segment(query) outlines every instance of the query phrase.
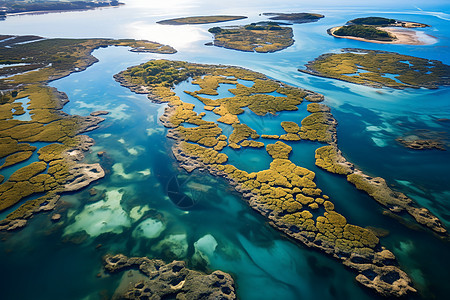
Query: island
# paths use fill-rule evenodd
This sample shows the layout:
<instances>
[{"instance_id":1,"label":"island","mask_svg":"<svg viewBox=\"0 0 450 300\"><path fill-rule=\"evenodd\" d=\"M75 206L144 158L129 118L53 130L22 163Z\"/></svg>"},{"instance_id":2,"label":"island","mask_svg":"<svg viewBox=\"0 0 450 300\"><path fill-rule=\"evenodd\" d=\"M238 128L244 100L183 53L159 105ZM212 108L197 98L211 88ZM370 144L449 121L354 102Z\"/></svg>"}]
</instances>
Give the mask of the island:
<instances>
[{"instance_id":1,"label":"island","mask_svg":"<svg viewBox=\"0 0 450 300\"><path fill-rule=\"evenodd\" d=\"M242 26L216 27L210 28L208 31L214 35L214 40L212 45L241 51L250 52L266 53L280 51L294 44L292 28L281 26L277 23L273 22L264 22L262 23L253 23L248 25Z\"/></svg>"},{"instance_id":2,"label":"island","mask_svg":"<svg viewBox=\"0 0 450 300\"><path fill-rule=\"evenodd\" d=\"M415 22L397 20L380 17L368 17L364 18L359 18L348 21L344 26L333 27L327 31L330 35L339 38L345 38L358 40L367 42L380 43L405 44L416 45L423 45L432 43L433 38L428 42L423 41L417 36L417 32L413 30L409 30L404 28L419 28L430 27L429 25Z\"/></svg>"},{"instance_id":3,"label":"island","mask_svg":"<svg viewBox=\"0 0 450 300\"><path fill-rule=\"evenodd\" d=\"M5 18L9 15L23 14L30 13L39 13L60 12L64 11L85 10L100 8L105 7L116 7L123 4L116 0L96 1L38 1L34 0L30 1L0 0L0 20Z\"/></svg>"},{"instance_id":4,"label":"island","mask_svg":"<svg viewBox=\"0 0 450 300\"><path fill-rule=\"evenodd\" d=\"M394 254L381 245L379 239L373 231L350 223L336 210L332 199L317 185L314 172L292 162L289 158L294 148L287 143L300 143L304 140L326 144L316 151L317 165L333 173L346 174L358 189L365 191L394 214L406 211L419 223L445 236L446 230L437 218L424 208L419 207L403 194L391 190L382 178L371 178L344 160L337 146L336 127L337 123L327 106L321 103L323 96L314 92L295 87L270 79L263 74L232 66L197 64L179 61L153 60L138 66L131 67L114 76L116 80L122 85L137 93L148 94L149 99L157 103L168 103L164 113L160 118L164 126L169 128L167 136L175 141L172 147L173 154L181 167L190 173L196 170L225 178L239 192L250 207L267 218L273 226L298 242L331 255L358 273L356 281L384 296L401 296L415 291L407 274L398 267ZM311 102L305 106L309 114L299 122L286 121L279 123L285 134L279 135L267 135L257 131L240 119L240 114L249 113L262 117L269 115L275 117L278 112L304 109L304 102ZM224 151L227 147L236 150L254 148L266 153L272 158L269 168L261 171L247 172L234 165ZM194 104L185 102L171 90L174 85L189 79L193 85L198 85L198 90L185 92L202 103L204 110L216 115L217 121L204 121L205 112L196 113ZM221 98L217 90L222 83L236 86L228 90L233 96ZM226 135L221 126L230 126L231 134ZM249 86L241 84L242 80L253 83Z\"/></svg>"},{"instance_id":5,"label":"island","mask_svg":"<svg viewBox=\"0 0 450 300\"><path fill-rule=\"evenodd\" d=\"M448 147L450 143L450 138L445 132L441 132L433 131L425 129L416 129L415 131L408 132L401 136L396 138L396 141L401 145L408 148L416 150L435 149L443 151L446 151L446 147Z\"/></svg>"},{"instance_id":6,"label":"island","mask_svg":"<svg viewBox=\"0 0 450 300\"><path fill-rule=\"evenodd\" d=\"M446 86L450 85L450 80L448 76L450 72L450 66L446 65L439 61L415 57L392 52L359 49L353 48L345 48L339 53L332 53L324 54L311 61L306 64L306 69L299 69L300 72L323 77L332 78L373 87L388 87L397 89L412 88L422 88L435 89L441 86Z\"/></svg>"},{"instance_id":7,"label":"island","mask_svg":"<svg viewBox=\"0 0 450 300\"><path fill-rule=\"evenodd\" d=\"M270 18L268 19L275 20L280 20L287 21L298 24L316 22L322 18L324 18L324 15L313 13L263 13L264 16L270 16Z\"/></svg>"},{"instance_id":8,"label":"island","mask_svg":"<svg viewBox=\"0 0 450 300\"><path fill-rule=\"evenodd\" d=\"M62 193L72 192L78 190L103 177L105 173L98 163L92 164L80 163L86 151L93 145L94 141L82 133L96 129L104 119L96 114L84 117L68 115L61 110L68 101L66 94L48 86L48 82L67 76L72 73L82 71L98 60L90 54L95 48L111 46L129 46L134 51L140 51L171 54L177 52L172 47L148 41L100 39L48 39L37 36L2 36L0 38L0 64L5 66L2 70L2 77L0 81L0 158L2 162L0 169L11 167L18 168L7 178L0 176L0 212L11 211L5 219L0 221L0 230L14 230L25 226L33 214L54 209Z\"/></svg>"},{"instance_id":9,"label":"island","mask_svg":"<svg viewBox=\"0 0 450 300\"><path fill-rule=\"evenodd\" d=\"M167 25L191 25L206 24L224 22L225 22L244 19L248 18L245 16L232 16L222 15L219 15L215 16L200 16L186 17L178 18L163 20L157 22L158 24Z\"/></svg>"},{"instance_id":10,"label":"island","mask_svg":"<svg viewBox=\"0 0 450 300\"><path fill-rule=\"evenodd\" d=\"M219 299L226 300L237 299L235 291L234 280L229 274L219 271L215 271L208 275L200 272L188 269L184 261L175 261L166 264L161 260L144 257L128 257L121 254L115 255L108 255L104 257L104 268L107 273L115 273L124 272L121 282L113 295L112 299L134 299L138 300L143 299Z\"/></svg>"}]
</instances>

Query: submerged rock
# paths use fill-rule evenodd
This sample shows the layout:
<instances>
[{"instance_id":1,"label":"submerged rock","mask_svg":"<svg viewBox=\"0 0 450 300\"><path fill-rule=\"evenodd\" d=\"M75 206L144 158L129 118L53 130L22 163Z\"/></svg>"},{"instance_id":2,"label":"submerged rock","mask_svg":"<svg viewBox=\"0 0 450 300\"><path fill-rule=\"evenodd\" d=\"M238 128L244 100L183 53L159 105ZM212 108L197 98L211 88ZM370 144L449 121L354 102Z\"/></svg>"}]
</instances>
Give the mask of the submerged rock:
<instances>
[{"instance_id":1,"label":"submerged rock","mask_svg":"<svg viewBox=\"0 0 450 300\"><path fill-rule=\"evenodd\" d=\"M130 276L124 277L121 285L121 289L117 289L112 299L220 299L236 299L234 283L232 278L229 274L219 271L215 271L208 275L200 272L187 269L184 261L176 261L166 264L163 261L155 259L151 260L146 257L133 257L129 258L121 254L116 255L107 255L104 259L104 267L107 272L114 273L126 270L139 270L141 276Z\"/></svg>"}]
</instances>

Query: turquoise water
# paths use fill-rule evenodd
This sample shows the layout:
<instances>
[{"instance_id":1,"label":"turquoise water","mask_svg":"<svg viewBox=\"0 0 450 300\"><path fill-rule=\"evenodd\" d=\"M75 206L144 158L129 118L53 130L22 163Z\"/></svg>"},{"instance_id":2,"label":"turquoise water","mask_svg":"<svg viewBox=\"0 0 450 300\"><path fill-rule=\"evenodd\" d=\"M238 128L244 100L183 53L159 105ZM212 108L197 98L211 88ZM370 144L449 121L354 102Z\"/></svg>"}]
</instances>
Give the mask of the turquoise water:
<instances>
[{"instance_id":1,"label":"turquoise water","mask_svg":"<svg viewBox=\"0 0 450 300\"><path fill-rule=\"evenodd\" d=\"M16 120L25 121L29 121L33 120L31 118L30 111L28 108L30 103L28 102L30 101L27 96L26 98L24 98L18 99L13 102L18 103L20 103L22 106L25 112L24 114L20 115L13 115L13 119Z\"/></svg>"},{"instance_id":2,"label":"turquoise water","mask_svg":"<svg viewBox=\"0 0 450 300\"><path fill-rule=\"evenodd\" d=\"M97 110L110 111L99 129L88 134L97 141L86 158L86 162L100 162L107 172L106 177L82 191L64 196L59 212L63 214L62 222L52 226L47 213L35 217L24 230L6 235L0 246L0 261L4 275L0 284L3 299L17 299L17 290L21 290L21 298L50 299L98 299L110 297L121 276L96 277L101 268L101 257L107 253L124 253L130 255L187 260L190 267L201 269L219 269L232 273L236 280L238 296L244 299L378 299L377 295L356 285L353 273L327 256L294 243L269 226L264 218L256 213L222 180L200 172L189 174L176 168L165 129L158 120L165 106L152 103L143 95L135 94L117 84L111 76L127 67L155 58L186 60L191 62L236 65L254 70L290 84L322 93L339 123L338 136L339 145L347 159L370 174L380 176L441 218L448 226L450 222L449 185L447 171L450 167L450 156L444 150L414 151L398 145L394 138L417 128L449 133L450 125L437 119L450 118L450 88L407 90L376 89L300 73L296 70L320 54L349 47L383 50L450 62L448 51L450 30L448 5L437 2L419 5L422 10L389 1L384 8L340 8L309 4L312 11L324 13L326 17L318 22L293 26L296 43L286 50L269 54L246 53L202 45L211 40L207 25L193 26L171 26L153 25L156 20L198 12L247 14L251 18L229 24L241 24L260 20L259 13L274 9L273 4L266 1L239 3L232 9L229 3L206 7L201 1L177 6L162 3L151 10L144 10L145 1L132 1L122 8L48 15L12 17L2 22L4 34L30 33L58 37L122 37L145 38L171 44L180 51L173 55L138 54L121 47L111 47L93 52L100 61L86 70L51 83L69 96L70 102L63 107L66 113L84 115ZM332 198L338 211L354 224L384 228L391 233L380 242L395 253L402 268L412 276L422 299L444 299L450 290L446 282L450 260L448 256L449 245L425 230L413 230L382 214L382 208L366 194L358 191L342 177L324 171L314 166L314 150L323 144L303 141L289 143L293 148L292 161L315 172L317 186ZM326 34L326 29L369 14L428 23L433 28L422 30L440 39L437 44L426 46L381 45L333 38ZM297 111L259 117L247 109L238 118L260 133L283 134L280 121L300 121L307 115L305 102ZM264 149L226 150L231 162L251 171L267 168L269 161ZM203 104L182 91L199 88L187 82L174 89L184 101L196 104L195 112L203 112ZM193 204L182 209L171 195L174 178L179 184L177 193ZM304 3L281 1L276 9L304 10ZM217 120L217 115L205 110L205 120ZM89 196L88 189L92 186L98 190L98 196ZM230 125L219 124L227 135L231 133ZM221 85L220 94L226 95L229 85ZM98 158L97 151L106 151L106 155ZM270 140L258 139L268 144Z\"/></svg>"}]
</instances>

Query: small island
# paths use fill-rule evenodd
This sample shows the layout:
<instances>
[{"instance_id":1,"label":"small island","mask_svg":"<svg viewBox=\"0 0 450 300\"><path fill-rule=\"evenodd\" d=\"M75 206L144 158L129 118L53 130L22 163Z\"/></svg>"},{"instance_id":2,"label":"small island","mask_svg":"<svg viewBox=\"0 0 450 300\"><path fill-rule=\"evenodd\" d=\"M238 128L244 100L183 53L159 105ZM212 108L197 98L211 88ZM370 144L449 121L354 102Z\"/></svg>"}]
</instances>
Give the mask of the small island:
<instances>
[{"instance_id":1,"label":"small island","mask_svg":"<svg viewBox=\"0 0 450 300\"><path fill-rule=\"evenodd\" d=\"M214 35L214 41L212 45L225 48L248 52L255 52L264 53L280 51L294 44L292 28L280 26L278 23L272 22L263 22L261 23L254 23L244 26L222 27L214 27L207 30Z\"/></svg>"},{"instance_id":2,"label":"small island","mask_svg":"<svg viewBox=\"0 0 450 300\"><path fill-rule=\"evenodd\" d=\"M447 77L450 72L450 66L446 65L439 61L420 58L392 52L347 48L342 50L342 53L332 53L324 54L306 64L306 69L299 69L300 72L318 76L332 78L373 87L389 87L398 89L411 88L425 88L434 89L440 86L446 86L450 85L450 79Z\"/></svg>"},{"instance_id":3,"label":"small island","mask_svg":"<svg viewBox=\"0 0 450 300\"><path fill-rule=\"evenodd\" d=\"M343 26L334 27L326 31L331 35L338 38L345 38L358 40L367 42L378 43L406 44L413 45L423 45L432 43L430 42L426 42L420 39L415 31L406 29L407 28L419 28L430 27L429 25L415 22L397 20L380 17L368 17L364 18L359 18L349 21Z\"/></svg>"},{"instance_id":4,"label":"small island","mask_svg":"<svg viewBox=\"0 0 450 300\"><path fill-rule=\"evenodd\" d=\"M0 20L4 19L9 15L32 13L43 13L67 11L82 10L86 10L104 7L116 7L123 4L116 0L92 1L37 1L33 0L29 1L0 0Z\"/></svg>"},{"instance_id":5,"label":"small island","mask_svg":"<svg viewBox=\"0 0 450 300\"><path fill-rule=\"evenodd\" d=\"M268 19L274 20L278 20L287 21L298 24L316 22L320 19L325 17L324 16L324 15L313 13L263 13L264 16L272 16Z\"/></svg>"},{"instance_id":6,"label":"small island","mask_svg":"<svg viewBox=\"0 0 450 300\"><path fill-rule=\"evenodd\" d=\"M216 16L200 16L186 17L178 18L163 20L157 22L158 24L167 25L192 25L207 24L231 21L245 19L248 17L244 16L234 16L218 15Z\"/></svg>"}]
</instances>

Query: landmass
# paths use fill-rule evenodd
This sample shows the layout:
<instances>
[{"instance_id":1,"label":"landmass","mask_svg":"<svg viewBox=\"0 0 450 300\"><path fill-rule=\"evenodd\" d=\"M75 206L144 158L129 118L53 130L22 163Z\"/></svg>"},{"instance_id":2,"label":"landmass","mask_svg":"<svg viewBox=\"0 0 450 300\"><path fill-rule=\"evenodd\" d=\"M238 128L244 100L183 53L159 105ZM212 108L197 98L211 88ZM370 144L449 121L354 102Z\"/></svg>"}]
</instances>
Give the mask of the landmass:
<instances>
[{"instance_id":1,"label":"landmass","mask_svg":"<svg viewBox=\"0 0 450 300\"><path fill-rule=\"evenodd\" d=\"M85 153L95 142L83 133L97 128L99 123L105 120L95 114L91 116L72 116L63 112L62 108L69 100L65 94L48 86L48 82L67 76L72 73L83 70L97 61L90 53L95 49L112 45L134 47L134 51L149 51L157 53L173 53L177 51L169 46L147 41L98 39L47 39L35 36L0 36L0 65L6 65L2 70L3 77L0 81L0 155L2 171L10 167L19 168L8 177L0 176L0 211L13 210L5 219L0 221L0 230L12 230L23 227L34 214L43 211L51 211L56 205L59 198L62 193L78 190L103 177L105 173L99 164L91 164L81 163ZM28 120L17 119L28 111ZM24 103L28 104L25 110Z\"/></svg>"},{"instance_id":2,"label":"landmass","mask_svg":"<svg viewBox=\"0 0 450 300\"><path fill-rule=\"evenodd\" d=\"M326 144L318 153L317 164L330 172L348 175L349 180L395 214L405 210L416 218L417 222L445 236L446 230L437 218L426 209L419 207L404 195L391 190L382 178L372 178L357 170L340 155L337 146L336 129L337 123L327 106L320 103L324 97L314 92L297 88L269 79L265 75L236 67L194 64L180 61L154 60L128 69L116 75L116 80L136 93L148 94L149 99L158 103L169 103L161 120L168 129L168 137L175 140L172 150L181 167L188 172L203 171L226 178L252 208L267 218L271 225L304 245L327 253L358 272L356 281L384 296L401 296L415 291L407 274L399 268L394 255L382 246L373 231L350 223L336 209L332 199L323 192L315 181L315 173L294 163L289 158L293 148L285 142L317 141ZM283 135L264 135L240 121L239 115L247 108L256 115L263 116L283 111L296 111L304 101L308 101L307 110L310 114L299 122L282 122ZM230 162L228 156L222 151L227 147L238 150L247 147L258 148L268 153L272 160L269 169L250 173L238 168ZM170 89L176 84L190 78L200 88L193 92L186 92L203 103L206 110L218 115L217 123L203 120L205 113L196 114L193 104L184 102ZM211 100L207 95L218 95L217 88L224 83L236 85L228 90L235 96ZM217 124L223 123L231 126L232 132L227 136ZM240 84L238 80L254 81L250 87ZM272 96L273 91L285 96Z\"/></svg>"},{"instance_id":3,"label":"landmass","mask_svg":"<svg viewBox=\"0 0 450 300\"><path fill-rule=\"evenodd\" d=\"M58 12L67 11L82 10L86 10L104 7L116 7L123 4L116 0L94 1L34 1L36 0L28 1L0 0L0 20L5 19L8 15L12 15L30 13L41 13Z\"/></svg>"},{"instance_id":4,"label":"landmass","mask_svg":"<svg viewBox=\"0 0 450 300\"><path fill-rule=\"evenodd\" d=\"M409 44L410 45L424 45L432 43L433 39L430 37L429 41L425 41L418 36L416 31L405 29L406 28L417 28L430 27L429 25L415 22L397 20L378 17L368 17L362 18L353 19L343 26L334 27L326 31L331 35L338 38L346 38L375 43Z\"/></svg>"},{"instance_id":5,"label":"landmass","mask_svg":"<svg viewBox=\"0 0 450 300\"><path fill-rule=\"evenodd\" d=\"M275 20L281 20L288 21L294 23L300 24L305 23L316 22L322 18L324 18L324 15L313 13L263 13L264 16L272 16L268 19Z\"/></svg>"},{"instance_id":6,"label":"landmass","mask_svg":"<svg viewBox=\"0 0 450 300\"><path fill-rule=\"evenodd\" d=\"M104 259L104 267L107 273L115 273L127 271L123 276L121 283L113 295L112 299L218 299L226 300L231 299L237 299L235 292L234 282L232 278L229 274L219 271L215 271L208 275L200 272L187 269L184 261L174 261L167 264L160 260L154 259L151 260L145 257L127 257L121 254L116 255L107 255Z\"/></svg>"},{"instance_id":7,"label":"landmass","mask_svg":"<svg viewBox=\"0 0 450 300\"><path fill-rule=\"evenodd\" d=\"M448 146L450 141L450 137L444 132L440 132L432 131L424 129L420 129L410 132L406 133L402 136L395 139L403 146L414 150L435 149L445 151Z\"/></svg>"},{"instance_id":8,"label":"landmass","mask_svg":"<svg viewBox=\"0 0 450 300\"><path fill-rule=\"evenodd\" d=\"M215 46L247 52L255 52L264 53L280 51L294 44L292 27L284 27L272 22L267 22L269 23L261 24L254 23L244 26L222 27L214 27L209 29L209 32L214 35L213 45Z\"/></svg>"},{"instance_id":9,"label":"landmass","mask_svg":"<svg viewBox=\"0 0 450 300\"><path fill-rule=\"evenodd\" d=\"M323 77L332 78L373 87L387 87L399 89L410 88L422 88L435 89L441 86L446 86L450 85L450 79L448 75L450 72L450 66L446 65L439 61L415 57L392 52L347 48L340 51L343 53L332 53L324 54L306 64L306 69L299 69L300 72Z\"/></svg>"},{"instance_id":10,"label":"landmass","mask_svg":"<svg viewBox=\"0 0 450 300\"><path fill-rule=\"evenodd\" d=\"M215 16L198 16L178 18L171 19L159 21L157 22L158 24L169 25L187 25L202 24L206 24L224 22L225 22L244 19L248 18L245 16L234 16L219 15Z\"/></svg>"}]
</instances>

